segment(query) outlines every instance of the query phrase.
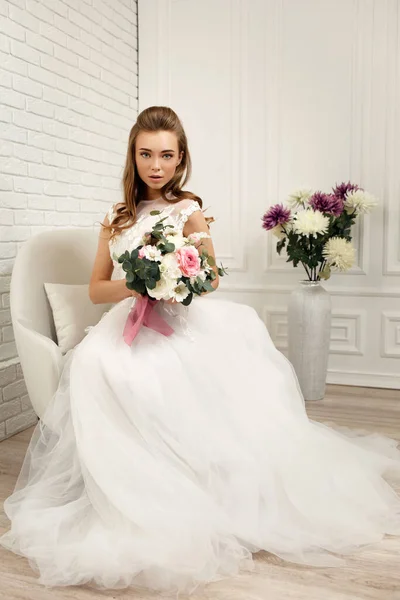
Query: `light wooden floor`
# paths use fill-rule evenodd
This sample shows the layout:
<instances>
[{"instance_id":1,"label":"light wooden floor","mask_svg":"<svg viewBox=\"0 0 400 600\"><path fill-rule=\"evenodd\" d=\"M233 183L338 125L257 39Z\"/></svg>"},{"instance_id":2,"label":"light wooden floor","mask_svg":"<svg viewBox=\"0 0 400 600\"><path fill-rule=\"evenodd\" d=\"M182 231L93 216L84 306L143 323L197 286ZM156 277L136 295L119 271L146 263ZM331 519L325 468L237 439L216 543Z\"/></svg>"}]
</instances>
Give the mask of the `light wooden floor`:
<instances>
[{"instance_id":1,"label":"light wooden floor","mask_svg":"<svg viewBox=\"0 0 400 600\"><path fill-rule=\"evenodd\" d=\"M389 537L376 546L365 549L348 559L346 567L342 568L319 569L286 564L282 561L266 553L255 554L256 572L209 585L205 591L193 594L191 600L400 600L400 538ZM327 398L321 402L307 404L308 415L315 420L336 422L341 425L382 432L400 441L400 391L380 390L339 386L328 386ZM102 592L85 587L76 587L47 589L35 583L36 576L31 570L26 560L0 548L0 598L6 600L52 600L71 599L80 600L105 598L147 600L160 597L155 594L127 590ZM12 491L33 428L0 443L0 507L4 500ZM0 508L0 534L7 528L7 519Z\"/></svg>"}]
</instances>

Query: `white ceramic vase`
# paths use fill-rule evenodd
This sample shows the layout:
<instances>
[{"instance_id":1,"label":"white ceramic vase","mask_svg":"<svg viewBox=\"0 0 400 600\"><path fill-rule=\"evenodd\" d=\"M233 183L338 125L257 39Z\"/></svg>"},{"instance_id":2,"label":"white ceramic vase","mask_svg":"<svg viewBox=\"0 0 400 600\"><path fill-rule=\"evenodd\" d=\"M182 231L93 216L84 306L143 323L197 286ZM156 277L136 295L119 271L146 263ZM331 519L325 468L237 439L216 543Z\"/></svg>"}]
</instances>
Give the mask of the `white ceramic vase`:
<instances>
[{"instance_id":1,"label":"white ceramic vase","mask_svg":"<svg viewBox=\"0 0 400 600\"><path fill-rule=\"evenodd\" d=\"M295 288L290 297L288 309L288 330L289 360L293 364L305 400L321 400L325 393L329 352L331 321L331 299L329 294L318 281L299 281L299 286Z\"/></svg>"}]
</instances>

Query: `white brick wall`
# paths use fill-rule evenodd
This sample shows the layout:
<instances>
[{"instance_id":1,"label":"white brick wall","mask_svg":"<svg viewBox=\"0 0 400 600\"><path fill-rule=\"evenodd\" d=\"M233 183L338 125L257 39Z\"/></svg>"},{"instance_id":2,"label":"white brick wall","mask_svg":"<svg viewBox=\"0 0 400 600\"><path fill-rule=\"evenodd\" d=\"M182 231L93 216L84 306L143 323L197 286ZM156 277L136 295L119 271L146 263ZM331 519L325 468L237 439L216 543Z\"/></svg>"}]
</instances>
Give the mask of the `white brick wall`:
<instances>
[{"instance_id":1,"label":"white brick wall","mask_svg":"<svg viewBox=\"0 0 400 600\"><path fill-rule=\"evenodd\" d=\"M33 234L54 227L93 227L96 220L102 219L110 204L120 199L120 184L129 131L137 115L137 0L0 0L0 440L32 422L33 414L22 385L9 310L9 285L14 259L21 244Z\"/></svg>"}]
</instances>

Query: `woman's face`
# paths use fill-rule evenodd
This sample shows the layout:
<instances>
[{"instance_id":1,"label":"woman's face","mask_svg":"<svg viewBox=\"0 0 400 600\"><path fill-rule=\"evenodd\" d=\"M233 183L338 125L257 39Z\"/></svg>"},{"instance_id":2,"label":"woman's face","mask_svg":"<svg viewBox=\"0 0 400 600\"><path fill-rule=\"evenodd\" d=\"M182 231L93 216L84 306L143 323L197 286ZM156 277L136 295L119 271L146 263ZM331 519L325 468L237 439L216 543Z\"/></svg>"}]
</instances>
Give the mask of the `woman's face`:
<instances>
[{"instance_id":1,"label":"woman's face","mask_svg":"<svg viewBox=\"0 0 400 600\"><path fill-rule=\"evenodd\" d=\"M179 154L177 137L173 132L167 131L160 131L156 132L140 132L136 140L135 157L138 174L147 187L147 199L159 198L160 194L159 190L171 180L175 173L177 167L182 160L183 152ZM158 178L153 178L153 176L158 176Z\"/></svg>"}]
</instances>

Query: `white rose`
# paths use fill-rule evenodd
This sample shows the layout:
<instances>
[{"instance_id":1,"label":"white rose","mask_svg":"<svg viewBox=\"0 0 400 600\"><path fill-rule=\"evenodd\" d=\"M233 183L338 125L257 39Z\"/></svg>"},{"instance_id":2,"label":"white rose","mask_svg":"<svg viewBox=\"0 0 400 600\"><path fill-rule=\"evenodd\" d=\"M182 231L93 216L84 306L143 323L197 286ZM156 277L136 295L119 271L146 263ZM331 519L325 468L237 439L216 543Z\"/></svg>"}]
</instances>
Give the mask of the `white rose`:
<instances>
[{"instance_id":1,"label":"white rose","mask_svg":"<svg viewBox=\"0 0 400 600\"><path fill-rule=\"evenodd\" d=\"M167 277L172 278L176 280L180 278L182 274L180 270L176 256L174 253L168 253L162 257L160 266L160 270L161 274Z\"/></svg>"},{"instance_id":2,"label":"white rose","mask_svg":"<svg viewBox=\"0 0 400 600\"><path fill-rule=\"evenodd\" d=\"M151 290L147 288L148 294L153 298L158 300L165 299L170 299L172 296L174 287L176 286L176 279L172 279L163 275L162 275L160 279L157 283L155 288Z\"/></svg>"}]
</instances>

